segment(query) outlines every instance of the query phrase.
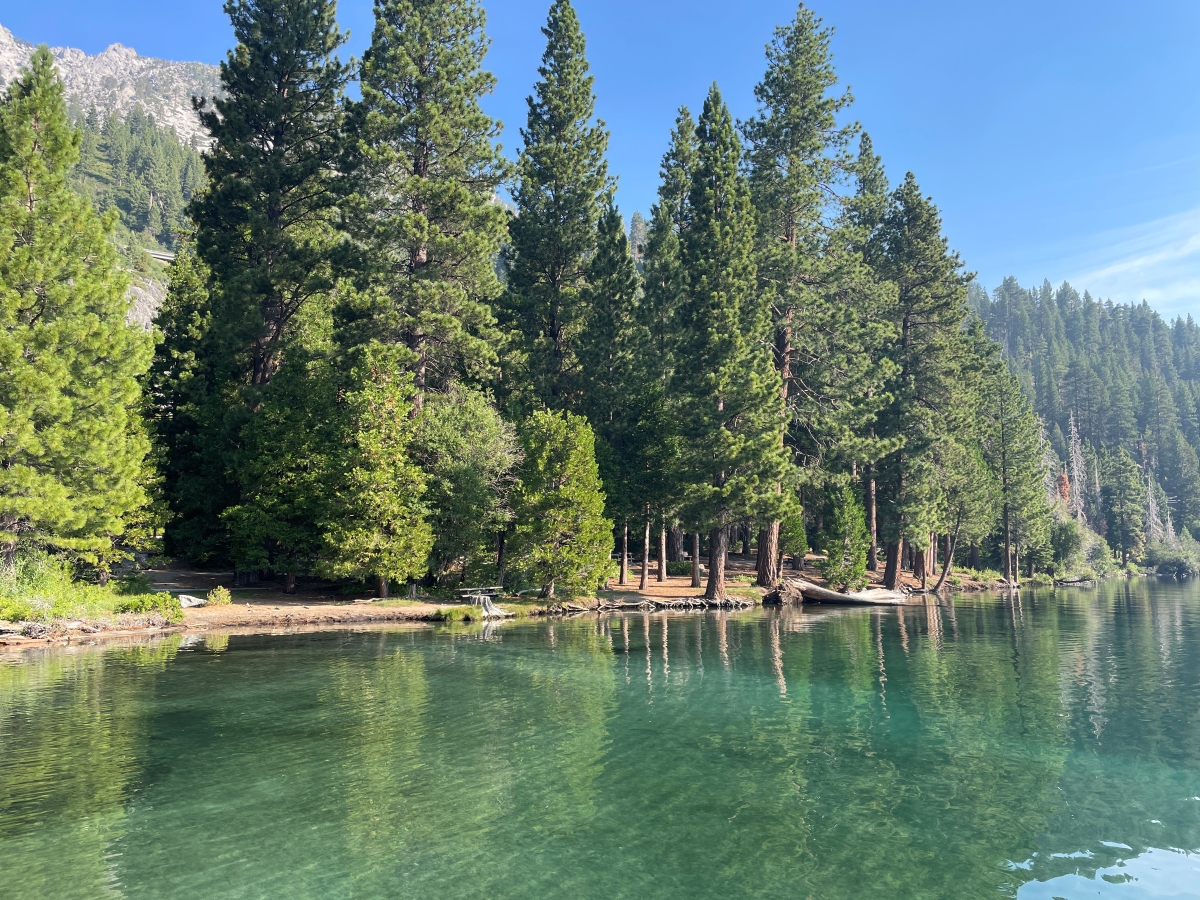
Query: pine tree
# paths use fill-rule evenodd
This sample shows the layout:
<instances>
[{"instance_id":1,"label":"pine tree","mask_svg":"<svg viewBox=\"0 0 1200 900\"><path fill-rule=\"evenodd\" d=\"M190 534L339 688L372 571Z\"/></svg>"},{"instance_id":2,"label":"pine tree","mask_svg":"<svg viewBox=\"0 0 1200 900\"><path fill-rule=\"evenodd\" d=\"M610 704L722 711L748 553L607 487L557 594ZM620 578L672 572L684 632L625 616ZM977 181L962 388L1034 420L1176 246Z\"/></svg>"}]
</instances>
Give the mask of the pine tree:
<instances>
[{"instance_id":1,"label":"pine tree","mask_svg":"<svg viewBox=\"0 0 1200 900\"><path fill-rule=\"evenodd\" d=\"M559 593L571 596L596 590L611 574L612 522L604 518L604 498L595 457L593 432L586 420L568 412L535 411L523 427L524 456L514 497L515 527L512 542L512 566L527 579L541 587L541 597L549 598Z\"/></svg>"},{"instance_id":2,"label":"pine tree","mask_svg":"<svg viewBox=\"0 0 1200 900\"><path fill-rule=\"evenodd\" d=\"M517 177L513 195L517 210L510 223L510 243L506 251L507 290L499 302L501 320L514 338L504 382L510 394L530 393L527 401L554 408L572 407L577 399L577 340L587 316L581 295L587 279L589 260L597 242L597 223L611 186L604 157L609 139L603 122L594 121L593 77L588 74L584 38L570 0L554 0L543 32L548 40L533 97L528 97L528 121L521 133L524 143L517 164Z\"/></svg>"},{"instance_id":3,"label":"pine tree","mask_svg":"<svg viewBox=\"0 0 1200 900\"><path fill-rule=\"evenodd\" d=\"M769 314L756 290L754 258L755 221L748 184L739 172L741 149L731 117L715 84L708 94L697 128L698 153L689 196L690 224L684 236L681 258L688 279L686 296L678 318L681 334L678 366L669 394L678 401L684 452L683 469L690 518L711 529L709 578L705 597L725 600L724 570L729 528L742 517L779 518L782 504L775 488L787 479L787 462L783 447L784 411L779 374L766 347L770 332Z\"/></svg>"},{"instance_id":4,"label":"pine tree","mask_svg":"<svg viewBox=\"0 0 1200 900\"><path fill-rule=\"evenodd\" d=\"M149 445L138 412L138 378L147 369L152 351L151 337L126 322L126 281L108 238L116 216L97 217L88 202L70 189L68 180L79 155L80 136L69 124L63 86L56 72L52 54L43 45L9 89L0 106L0 562L12 567L21 535L70 551L102 567L126 521L148 500L139 480Z\"/></svg>"},{"instance_id":5,"label":"pine tree","mask_svg":"<svg viewBox=\"0 0 1200 900\"><path fill-rule=\"evenodd\" d=\"M849 485L843 485L834 496L831 510L820 538L822 548L826 554L826 559L819 564L821 573L828 583L844 589L857 590L865 585L867 554L870 538L862 507Z\"/></svg>"},{"instance_id":6,"label":"pine tree","mask_svg":"<svg viewBox=\"0 0 1200 900\"><path fill-rule=\"evenodd\" d=\"M767 50L767 73L754 90L760 112L741 127L748 143L749 177L758 225L756 261L760 293L769 298L775 359L792 423L788 442L797 459L805 461L803 483L819 485L827 475L821 470L836 456L843 462L873 462L881 447L869 438L868 426L881 404L882 387L890 362L877 351L887 331L880 328L878 313L887 295L854 247L854 233L843 226L837 195L853 166L848 147L858 125L839 126L837 116L853 101L848 91L830 96L837 83L829 47L831 32L802 4L793 23L779 28ZM759 584L774 584L778 522L771 522L760 534Z\"/></svg>"},{"instance_id":7,"label":"pine tree","mask_svg":"<svg viewBox=\"0 0 1200 900\"><path fill-rule=\"evenodd\" d=\"M334 454L333 475L324 532L328 573L339 577L376 575L379 596L388 597L390 583L407 580L424 573L434 540L423 500L427 476L412 462L412 440L416 425L410 417L412 392L411 376L402 373L392 352L375 350L362 353L350 376L350 389L342 392Z\"/></svg>"},{"instance_id":8,"label":"pine tree","mask_svg":"<svg viewBox=\"0 0 1200 900\"><path fill-rule=\"evenodd\" d=\"M477 3L448 0L375 0L375 29L361 68L362 102L356 108L357 193L350 205L351 228L360 241L370 289L355 295L343 313L343 341L379 340L407 348L415 385L414 412L420 410L427 387L443 390L454 376L486 374L496 361L498 334L489 304L501 291L493 263L506 233L506 216L494 196L507 168L494 142L500 127L480 109L480 100L494 89L495 77L480 68L489 43L483 34L485 15Z\"/></svg>"},{"instance_id":9,"label":"pine tree","mask_svg":"<svg viewBox=\"0 0 1200 900\"><path fill-rule=\"evenodd\" d=\"M983 448L996 481L1000 511L1001 538L1003 543L1002 567L1004 576L1010 585L1015 583L1017 574L1013 548L1033 548L1049 541L1048 508L1042 482L1043 447L1038 423L1031 406L1012 373L1002 363L994 366L994 371L986 380L982 410L988 418Z\"/></svg>"},{"instance_id":10,"label":"pine tree","mask_svg":"<svg viewBox=\"0 0 1200 900\"><path fill-rule=\"evenodd\" d=\"M1120 554L1122 567L1141 552L1144 540L1144 526L1145 489L1136 462L1122 447L1103 460L1102 487L1103 505L1107 520L1107 539L1110 547Z\"/></svg>"},{"instance_id":11,"label":"pine tree","mask_svg":"<svg viewBox=\"0 0 1200 900\"><path fill-rule=\"evenodd\" d=\"M342 94L349 72L333 54L346 38L337 28L333 0L227 0L226 5L238 44L220 67L223 96L195 102L201 119L215 143L203 159L210 183L189 210L196 225L197 253L211 271L214 351L223 354L221 377L252 391L247 405L257 406L259 392L279 369L304 307L327 299L333 284L331 246L335 240L332 227L338 187L336 167L342 156Z\"/></svg>"},{"instance_id":12,"label":"pine tree","mask_svg":"<svg viewBox=\"0 0 1200 900\"><path fill-rule=\"evenodd\" d=\"M296 575L318 570L324 557L326 523L336 516L330 511L330 492L336 477L336 454L346 438L339 432L340 416L338 398L348 387L340 383L336 361L325 354L307 354L296 347L272 379L271 398L241 430L242 449L237 472L239 489L238 500L219 514L229 533L229 546L237 572L269 571L285 575L289 591Z\"/></svg>"},{"instance_id":13,"label":"pine tree","mask_svg":"<svg viewBox=\"0 0 1200 900\"><path fill-rule=\"evenodd\" d=\"M235 482L230 476L228 460L221 443L211 440L220 431L222 411L210 402L215 377L214 356L209 342L211 321L207 269L194 253L194 246L189 241L180 247L167 273L167 295L154 323L161 336L145 386L148 419L151 425L165 497L171 512L165 531L164 550L171 555L184 555L201 564L229 557L228 532L219 524L222 511L239 501Z\"/></svg>"},{"instance_id":14,"label":"pine tree","mask_svg":"<svg viewBox=\"0 0 1200 900\"><path fill-rule=\"evenodd\" d=\"M975 546L994 532L997 515L999 489L982 450L979 433L969 433L942 438L934 447L934 464L940 501L940 529L947 537L944 563L934 591L939 592L950 572L956 550L962 541Z\"/></svg>"},{"instance_id":15,"label":"pine tree","mask_svg":"<svg viewBox=\"0 0 1200 900\"><path fill-rule=\"evenodd\" d=\"M578 383L581 390L580 406L595 428L602 431L617 420L626 396L638 392L640 355L646 343L645 327L638 318L639 279L619 212L610 200L598 224L597 249L589 264L581 305L586 316L577 346L580 369Z\"/></svg>"},{"instance_id":16,"label":"pine tree","mask_svg":"<svg viewBox=\"0 0 1200 900\"><path fill-rule=\"evenodd\" d=\"M643 278L645 319L650 332L650 343L647 349L647 361L664 389L670 378L674 363L677 324L675 320L686 293L686 275L681 260L682 240L687 228L689 213L688 198L696 162L696 124L687 107L681 107L671 134L670 145L661 162L657 202L653 205L647 239Z\"/></svg>"},{"instance_id":17,"label":"pine tree","mask_svg":"<svg viewBox=\"0 0 1200 900\"><path fill-rule=\"evenodd\" d=\"M868 259L878 273L896 286L896 300L887 312L896 335L885 345L894 373L885 386L890 400L877 418L876 432L900 446L879 462L879 481L890 502L880 507L881 533L888 549L884 583L893 590L898 582L902 541L909 541L916 550L926 549L935 524L936 500L932 447L940 435L955 431L958 419L973 406L955 394L971 387L970 369L977 364L972 341L962 330L969 277L959 273L962 265L957 255L949 250L935 205L922 195L911 172L890 198L889 208L867 248Z\"/></svg>"},{"instance_id":18,"label":"pine tree","mask_svg":"<svg viewBox=\"0 0 1200 900\"><path fill-rule=\"evenodd\" d=\"M344 160L342 93L349 72L333 54L345 40L336 25L332 0L306 4L295 0L228 0L226 6L238 44L220 67L224 96L194 103L214 143L203 159L210 183L188 209L194 221L196 253L208 271L210 320L201 354L209 371L201 421L200 458L183 464L190 478L181 486L194 503L176 503L168 543L186 555L199 558L229 548L228 536L211 507L240 506L246 516L245 497L257 491L258 472L239 470L244 459L243 429L271 403L269 384L294 349L305 355L328 342L335 272L337 202L344 183L337 170ZM282 473L286 459L253 461L256 468ZM281 420L297 411L280 411ZM292 387L287 402L297 401Z\"/></svg>"}]
</instances>

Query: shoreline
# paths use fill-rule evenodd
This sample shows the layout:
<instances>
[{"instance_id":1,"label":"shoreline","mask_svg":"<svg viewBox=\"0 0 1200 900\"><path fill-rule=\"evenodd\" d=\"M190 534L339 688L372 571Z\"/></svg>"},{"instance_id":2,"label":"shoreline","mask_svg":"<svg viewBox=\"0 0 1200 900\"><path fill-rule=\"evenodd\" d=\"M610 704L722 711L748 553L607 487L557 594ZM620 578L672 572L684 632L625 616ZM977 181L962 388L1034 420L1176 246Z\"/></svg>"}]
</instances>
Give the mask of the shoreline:
<instances>
[{"instance_id":1,"label":"shoreline","mask_svg":"<svg viewBox=\"0 0 1200 900\"><path fill-rule=\"evenodd\" d=\"M351 630L383 626L428 626L462 619L458 612L474 608L467 604L430 598L357 601L337 596L320 586L294 595L283 595L274 584L248 589L233 588L235 600L231 604L184 609L182 622L171 622L156 614L125 614L116 619L100 621L60 620L48 624L38 623L34 634L0 630L0 656L38 648L89 646L104 643L145 640L156 636L253 633L280 634L327 630ZM582 601L553 603L501 602L500 607L520 608L523 616L566 615L600 612L649 600L660 611L689 608L697 593L688 576L670 576L658 583L653 570L646 591L613 584L599 596ZM152 571L155 587L175 593L203 593L227 579L224 573L173 570ZM759 606L764 591L745 582L753 574L753 559L730 555L730 595L753 606ZM943 588L946 593L975 593L1001 589L995 585L968 580ZM910 591L918 585L910 578L901 578ZM788 568L780 572L784 578L801 574ZM803 576L822 581L808 566ZM871 587L877 586L879 576L872 572ZM0 623L12 627L17 623Z\"/></svg>"}]
</instances>

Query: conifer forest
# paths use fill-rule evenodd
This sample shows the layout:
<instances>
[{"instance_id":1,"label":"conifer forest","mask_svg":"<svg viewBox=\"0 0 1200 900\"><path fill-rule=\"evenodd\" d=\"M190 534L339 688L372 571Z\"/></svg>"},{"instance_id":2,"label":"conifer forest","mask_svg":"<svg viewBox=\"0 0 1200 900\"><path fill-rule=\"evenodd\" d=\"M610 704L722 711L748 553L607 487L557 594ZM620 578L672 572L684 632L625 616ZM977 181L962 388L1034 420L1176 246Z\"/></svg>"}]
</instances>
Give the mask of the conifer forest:
<instances>
[{"instance_id":1,"label":"conifer forest","mask_svg":"<svg viewBox=\"0 0 1200 900\"><path fill-rule=\"evenodd\" d=\"M51 54L44 46L0 102L0 551L8 568L30 553L67 558L81 580L102 581L139 551L237 571L238 584L315 579L364 583L381 597L491 583L546 598L590 597L607 584L645 583L650 559L679 565L708 600L724 601L728 553L756 558L757 584L769 588L811 551L827 584L942 587L955 570L993 570L1011 584L1040 575L1090 577L1133 565L1200 573L1200 326L1189 319L1166 322L1148 306L1099 301L1069 285L981 287L944 236L938 208L913 173L888 172L835 73L827 27L804 5L769 38L751 117L736 120L716 83L702 96L681 98L649 212L620 211L581 26L569 0L552 0L527 119L505 134L480 103L493 89L483 6L476 0L376 0L370 50L346 64L333 0L226 0L237 43L220 67L222 94L193 101L211 141L197 152L143 114L71 120ZM150 333L126 321L131 258L139 247L171 252L166 298Z\"/></svg>"}]
</instances>

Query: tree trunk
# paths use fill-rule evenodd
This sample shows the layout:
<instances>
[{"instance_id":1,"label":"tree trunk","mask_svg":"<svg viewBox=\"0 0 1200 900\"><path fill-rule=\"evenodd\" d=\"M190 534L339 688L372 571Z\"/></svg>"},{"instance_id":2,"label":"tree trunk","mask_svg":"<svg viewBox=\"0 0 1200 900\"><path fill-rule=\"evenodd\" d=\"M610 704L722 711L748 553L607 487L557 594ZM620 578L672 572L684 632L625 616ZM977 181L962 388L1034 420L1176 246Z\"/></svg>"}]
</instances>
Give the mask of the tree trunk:
<instances>
[{"instance_id":1,"label":"tree trunk","mask_svg":"<svg viewBox=\"0 0 1200 900\"><path fill-rule=\"evenodd\" d=\"M938 543L936 532L931 532L930 537L929 560L928 572L932 575L936 575L938 571L937 557Z\"/></svg>"},{"instance_id":2,"label":"tree trunk","mask_svg":"<svg viewBox=\"0 0 1200 900\"><path fill-rule=\"evenodd\" d=\"M668 531L668 561L673 562L677 562L682 561L684 548L684 535L681 528L678 524L673 524Z\"/></svg>"},{"instance_id":3,"label":"tree trunk","mask_svg":"<svg viewBox=\"0 0 1200 900\"><path fill-rule=\"evenodd\" d=\"M285 579L284 594L296 594L296 574L290 571L285 574Z\"/></svg>"},{"instance_id":4,"label":"tree trunk","mask_svg":"<svg viewBox=\"0 0 1200 900\"><path fill-rule=\"evenodd\" d=\"M629 547L628 543L629 533L628 520L625 520L622 527L620 547L620 558L619 585L624 586L628 584L629 564Z\"/></svg>"},{"instance_id":5,"label":"tree trunk","mask_svg":"<svg viewBox=\"0 0 1200 900\"><path fill-rule=\"evenodd\" d=\"M1004 560L1003 558L1003 572L1006 583L1011 585L1013 580L1010 510L1006 501L1003 507Z\"/></svg>"},{"instance_id":6,"label":"tree trunk","mask_svg":"<svg viewBox=\"0 0 1200 900\"><path fill-rule=\"evenodd\" d=\"M647 589L651 546L651 528L648 514L648 510L644 527L642 561L639 584L639 590L643 591Z\"/></svg>"},{"instance_id":7,"label":"tree trunk","mask_svg":"<svg viewBox=\"0 0 1200 900\"><path fill-rule=\"evenodd\" d=\"M496 559L497 577L497 582L502 588L505 584L506 570L506 530L499 531L497 542L497 555Z\"/></svg>"},{"instance_id":8,"label":"tree trunk","mask_svg":"<svg viewBox=\"0 0 1200 900\"><path fill-rule=\"evenodd\" d=\"M923 589L926 585L927 572L926 565L928 550L919 550L914 546L912 550L913 565L912 574L915 579L920 579Z\"/></svg>"},{"instance_id":9,"label":"tree trunk","mask_svg":"<svg viewBox=\"0 0 1200 900\"><path fill-rule=\"evenodd\" d=\"M884 586L890 590L896 590L898 583L900 569L901 541L888 542L885 549L886 559L885 565Z\"/></svg>"},{"instance_id":10,"label":"tree trunk","mask_svg":"<svg viewBox=\"0 0 1200 900\"><path fill-rule=\"evenodd\" d=\"M968 559L968 567L973 570L978 571L980 563L980 553L978 543L972 543L969 548Z\"/></svg>"},{"instance_id":11,"label":"tree trunk","mask_svg":"<svg viewBox=\"0 0 1200 900\"><path fill-rule=\"evenodd\" d=\"M667 575L667 529L663 526L660 530L659 540L658 563L656 580L660 583L665 582Z\"/></svg>"},{"instance_id":12,"label":"tree trunk","mask_svg":"<svg viewBox=\"0 0 1200 900\"><path fill-rule=\"evenodd\" d=\"M868 550L867 562L868 570L873 572L878 571L878 543L876 489L875 468L872 464L868 469L868 478L866 487L865 510L870 536L870 542Z\"/></svg>"},{"instance_id":13,"label":"tree trunk","mask_svg":"<svg viewBox=\"0 0 1200 900\"><path fill-rule=\"evenodd\" d=\"M701 586L700 569L700 533L695 531L692 535L691 568L692 572L691 587L697 588Z\"/></svg>"},{"instance_id":14,"label":"tree trunk","mask_svg":"<svg viewBox=\"0 0 1200 900\"><path fill-rule=\"evenodd\" d=\"M1027 568L1027 577L1031 579L1035 576L1035 557L1031 554L1029 557Z\"/></svg>"},{"instance_id":15,"label":"tree trunk","mask_svg":"<svg viewBox=\"0 0 1200 900\"><path fill-rule=\"evenodd\" d=\"M749 526L741 526L740 528L742 544L742 556L749 556L751 552L752 533Z\"/></svg>"},{"instance_id":16,"label":"tree trunk","mask_svg":"<svg viewBox=\"0 0 1200 900\"><path fill-rule=\"evenodd\" d=\"M945 536L945 556L940 576L938 581L934 588L935 593L940 592L951 571L953 555L961 523L961 511L956 518L953 530L953 538L949 532Z\"/></svg>"},{"instance_id":17,"label":"tree trunk","mask_svg":"<svg viewBox=\"0 0 1200 900\"><path fill-rule=\"evenodd\" d=\"M708 600L722 601L726 600L725 579L725 569L729 530L727 526L720 526L710 532L709 561L709 577L704 596Z\"/></svg>"},{"instance_id":18,"label":"tree trunk","mask_svg":"<svg viewBox=\"0 0 1200 900\"><path fill-rule=\"evenodd\" d=\"M377 576L377 594L379 598L385 599L389 597L389 580L387 576L381 574Z\"/></svg>"},{"instance_id":19,"label":"tree trunk","mask_svg":"<svg viewBox=\"0 0 1200 900\"><path fill-rule=\"evenodd\" d=\"M760 531L758 536L757 585L770 588L775 586L779 579L779 544L780 522L771 522L768 526Z\"/></svg>"}]
</instances>

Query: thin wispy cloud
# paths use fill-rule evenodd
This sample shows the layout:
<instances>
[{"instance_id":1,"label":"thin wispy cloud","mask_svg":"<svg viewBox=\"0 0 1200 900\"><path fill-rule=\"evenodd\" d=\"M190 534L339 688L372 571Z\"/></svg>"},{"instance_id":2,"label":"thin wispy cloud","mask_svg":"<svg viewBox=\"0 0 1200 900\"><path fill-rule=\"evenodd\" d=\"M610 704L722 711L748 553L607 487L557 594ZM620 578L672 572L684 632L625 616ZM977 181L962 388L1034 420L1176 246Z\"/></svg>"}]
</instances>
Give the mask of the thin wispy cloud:
<instances>
[{"instance_id":1,"label":"thin wispy cloud","mask_svg":"<svg viewBox=\"0 0 1200 900\"><path fill-rule=\"evenodd\" d=\"M1093 296L1123 303L1135 303L1146 300L1168 318L1190 313L1200 318L1200 206L1181 213L1127 228L1098 234L1086 241L1087 247L1065 261L1062 270L1072 273L1066 278L1079 290L1088 290Z\"/></svg>"}]
</instances>

